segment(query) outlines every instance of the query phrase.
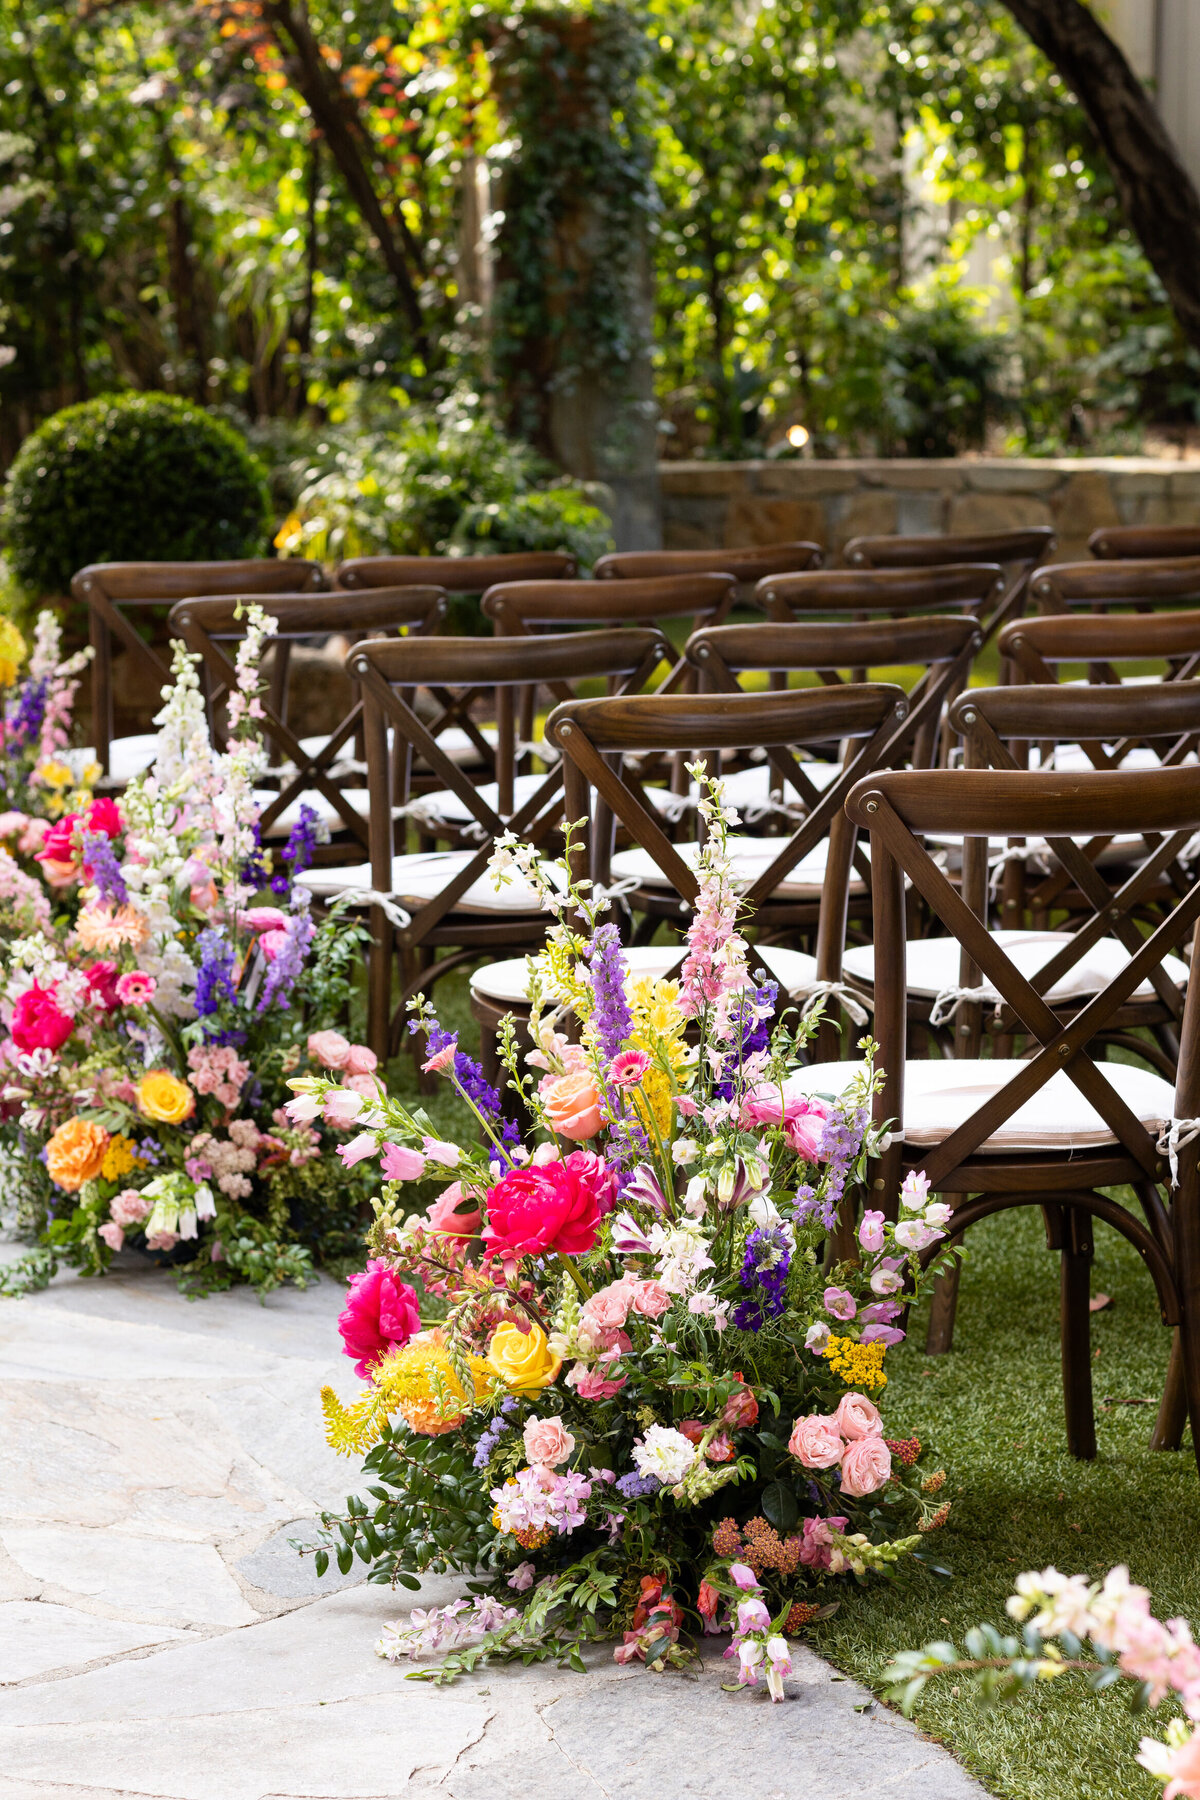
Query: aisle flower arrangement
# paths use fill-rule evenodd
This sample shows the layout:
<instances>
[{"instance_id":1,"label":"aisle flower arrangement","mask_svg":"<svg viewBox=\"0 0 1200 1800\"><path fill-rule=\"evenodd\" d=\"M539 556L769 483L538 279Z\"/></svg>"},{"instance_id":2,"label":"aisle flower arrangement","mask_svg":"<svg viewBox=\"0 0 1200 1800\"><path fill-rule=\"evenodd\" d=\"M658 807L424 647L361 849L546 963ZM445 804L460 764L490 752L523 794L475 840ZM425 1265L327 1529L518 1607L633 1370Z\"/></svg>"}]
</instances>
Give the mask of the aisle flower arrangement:
<instances>
[{"instance_id":1,"label":"aisle flower arrangement","mask_svg":"<svg viewBox=\"0 0 1200 1800\"><path fill-rule=\"evenodd\" d=\"M322 1077L293 1077L288 1113L297 1125L342 1127L341 1161L379 1166L384 1182L365 1271L353 1280L340 1331L366 1388L350 1406L323 1392L330 1442L345 1454L365 1454L363 1499L327 1516L317 1568L370 1561L373 1579L413 1588L426 1569L464 1571L473 1597L384 1629L379 1654L436 1664L423 1672L443 1680L489 1656L578 1658L586 1640L615 1637L615 1659L661 1669L690 1661L698 1634L726 1635L733 1682L782 1694L791 1633L835 1606L838 1578L887 1571L946 1519L945 1475L886 1420L886 1351L903 1337L902 1315L923 1284L919 1255L944 1238L948 1209L931 1202L923 1177L906 1181L900 1221L865 1212L852 1258L827 1266L828 1232L871 1147L872 1046L851 1092L813 1098L795 1078L815 1021L780 1012L774 983L755 977L730 876L720 786L708 783L699 894L677 980L632 980L615 930L577 885L549 880L532 851L502 839L492 863L499 882L515 864L557 916L532 975L534 1053L522 1060L509 1028L502 1057L529 1129L503 1117L500 1095L422 1001L414 1005L426 1069L450 1082L472 1122L459 1145L441 1138L421 1111ZM444 1183L424 1214L405 1213L406 1183Z\"/></svg>"},{"instance_id":2,"label":"aisle flower arrangement","mask_svg":"<svg viewBox=\"0 0 1200 1800\"><path fill-rule=\"evenodd\" d=\"M71 807L6 815L14 852L0 851L0 1058L3 1080L0 1132L8 1197L17 1196L19 1222L39 1247L5 1282L44 1282L59 1257L98 1274L126 1244L172 1259L194 1293L246 1279L265 1291L286 1278L305 1281L315 1248L344 1255L359 1236L355 1210L362 1191L322 1154L322 1130L293 1123L282 1110L288 1078L303 1068L345 1066L356 1080L372 1086L373 1055L330 1028L344 1004L361 931L335 912L318 925L296 876L312 857L315 821L303 816L274 869L261 851L255 788L266 762L259 733L259 661L273 622L254 607L238 654L238 686L229 701L230 746L218 753L211 740L194 659L179 645L160 714L157 761L116 800L76 789ZM67 766L62 668L44 684L37 750L21 720L34 718L29 696L40 680L36 650L28 680L4 712L10 772L26 756L25 805L47 790L47 746ZM48 781L59 801L73 790Z\"/></svg>"}]
</instances>

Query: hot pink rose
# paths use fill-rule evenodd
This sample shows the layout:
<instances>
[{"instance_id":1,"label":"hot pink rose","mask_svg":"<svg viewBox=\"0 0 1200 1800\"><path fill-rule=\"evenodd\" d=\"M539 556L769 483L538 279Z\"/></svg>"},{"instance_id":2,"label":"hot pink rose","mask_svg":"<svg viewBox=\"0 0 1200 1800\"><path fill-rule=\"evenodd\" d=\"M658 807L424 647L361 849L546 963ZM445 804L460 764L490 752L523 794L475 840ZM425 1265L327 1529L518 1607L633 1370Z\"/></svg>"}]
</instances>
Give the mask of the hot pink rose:
<instances>
[{"instance_id":1,"label":"hot pink rose","mask_svg":"<svg viewBox=\"0 0 1200 1800\"><path fill-rule=\"evenodd\" d=\"M267 905L242 910L238 915L238 925L255 933L285 929L289 916L279 908ZM196 882L204 879L203 874L198 873L193 878Z\"/></svg>"},{"instance_id":2,"label":"hot pink rose","mask_svg":"<svg viewBox=\"0 0 1200 1800\"><path fill-rule=\"evenodd\" d=\"M307 1041L307 1051L311 1060L322 1067L337 1070L346 1068L351 1048L349 1041L339 1032L332 1030L324 1030L309 1034Z\"/></svg>"},{"instance_id":3,"label":"hot pink rose","mask_svg":"<svg viewBox=\"0 0 1200 1800\"><path fill-rule=\"evenodd\" d=\"M37 859L62 865L73 866L75 861L73 838L80 815L72 812L50 826L43 837L41 847L37 853Z\"/></svg>"},{"instance_id":4,"label":"hot pink rose","mask_svg":"<svg viewBox=\"0 0 1200 1800\"><path fill-rule=\"evenodd\" d=\"M10 1034L20 1050L29 1051L40 1049L59 1050L74 1030L74 1019L60 1007L54 987L42 988L36 981L15 1001Z\"/></svg>"},{"instance_id":5,"label":"hot pink rose","mask_svg":"<svg viewBox=\"0 0 1200 1800\"><path fill-rule=\"evenodd\" d=\"M350 1279L347 1306L338 1319L338 1327L343 1340L345 1354L355 1359L356 1374L367 1379L372 1365L391 1350L402 1348L421 1327L415 1290L400 1280L384 1262L372 1258L364 1271Z\"/></svg>"},{"instance_id":6,"label":"hot pink rose","mask_svg":"<svg viewBox=\"0 0 1200 1800\"><path fill-rule=\"evenodd\" d=\"M882 1435L882 1419L876 1407L867 1397L856 1392L849 1392L842 1396L834 1416L837 1427L845 1439L852 1442L868 1437Z\"/></svg>"},{"instance_id":7,"label":"hot pink rose","mask_svg":"<svg viewBox=\"0 0 1200 1800\"><path fill-rule=\"evenodd\" d=\"M464 1200L460 1183L454 1182L444 1189L430 1205L426 1217L430 1229L447 1235L467 1237L475 1235L480 1229L482 1214L476 1202Z\"/></svg>"},{"instance_id":8,"label":"hot pink rose","mask_svg":"<svg viewBox=\"0 0 1200 1800\"><path fill-rule=\"evenodd\" d=\"M628 1378L619 1372L620 1348L614 1348L599 1357L595 1365L591 1367L577 1362L566 1377L566 1384L574 1388L580 1399L587 1401L597 1401L610 1398L620 1391Z\"/></svg>"},{"instance_id":9,"label":"hot pink rose","mask_svg":"<svg viewBox=\"0 0 1200 1800\"><path fill-rule=\"evenodd\" d=\"M84 816L83 825L85 831L91 833L102 833L111 839L121 834L124 828L117 804L110 798L100 798L93 801Z\"/></svg>"},{"instance_id":10,"label":"hot pink rose","mask_svg":"<svg viewBox=\"0 0 1200 1800\"><path fill-rule=\"evenodd\" d=\"M140 971L131 971L121 976L117 981L115 991L117 1000L123 1005L144 1005L153 1000L158 985L154 976Z\"/></svg>"},{"instance_id":11,"label":"hot pink rose","mask_svg":"<svg viewBox=\"0 0 1200 1800\"><path fill-rule=\"evenodd\" d=\"M882 1436L871 1435L859 1439L847 1445L842 1458L841 1488L843 1492L853 1498L860 1498L875 1492L886 1484L892 1474L891 1453Z\"/></svg>"},{"instance_id":12,"label":"hot pink rose","mask_svg":"<svg viewBox=\"0 0 1200 1800\"><path fill-rule=\"evenodd\" d=\"M348 1074L352 1076L363 1076L373 1074L377 1069L378 1059L375 1053L366 1046L352 1043L348 1048L345 1065Z\"/></svg>"},{"instance_id":13,"label":"hot pink rose","mask_svg":"<svg viewBox=\"0 0 1200 1800\"><path fill-rule=\"evenodd\" d=\"M791 1148L806 1161L816 1161L820 1159L824 1142L827 1112L823 1102L810 1099L784 1123L784 1135Z\"/></svg>"},{"instance_id":14,"label":"hot pink rose","mask_svg":"<svg viewBox=\"0 0 1200 1800\"><path fill-rule=\"evenodd\" d=\"M722 1416L724 1424L735 1429L751 1428L757 1421L759 1414L759 1405L753 1392L745 1383L741 1375L737 1376L739 1386L726 1402Z\"/></svg>"},{"instance_id":15,"label":"hot pink rose","mask_svg":"<svg viewBox=\"0 0 1200 1800\"><path fill-rule=\"evenodd\" d=\"M653 1319L658 1318L670 1308L673 1300L672 1294L656 1280L646 1280L638 1283L633 1295L632 1308L639 1315Z\"/></svg>"},{"instance_id":16,"label":"hot pink rose","mask_svg":"<svg viewBox=\"0 0 1200 1800\"><path fill-rule=\"evenodd\" d=\"M110 1213L112 1218L120 1227L127 1229L143 1222L153 1209L153 1202L135 1189L129 1188L118 1193L110 1202Z\"/></svg>"},{"instance_id":17,"label":"hot pink rose","mask_svg":"<svg viewBox=\"0 0 1200 1800\"><path fill-rule=\"evenodd\" d=\"M822 1469L835 1466L842 1458L844 1445L834 1416L812 1415L796 1421L788 1445L789 1450L804 1467Z\"/></svg>"},{"instance_id":18,"label":"hot pink rose","mask_svg":"<svg viewBox=\"0 0 1200 1800\"><path fill-rule=\"evenodd\" d=\"M744 1098L738 1121L745 1130L773 1125L782 1127L789 1145L808 1160L814 1160L823 1136L826 1111L824 1103L775 1083L764 1082L756 1085Z\"/></svg>"},{"instance_id":19,"label":"hot pink rose","mask_svg":"<svg viewBox=\"0 0 1200 1800\"><path fill-rule=\"evenodd\" d=\"M109 1247L115 1253L122 1249L124 1241L124 1232L119 1224L111 1219L98 1226L98 1235Z\"/></svg>"},{"instance_id":20,"label":"hot pink rose","mask_svg":"<svg viewBox=\"0 0 1200 1800\"><path fill-rule=\"evenodd\" d=\"M847 1516L832 1516L827 1519L807 1518L803 1521L802 1543L799 1554L800 1564L817 1569L828 1569L831 1562L831 1531L842 1532L848 1523Z\"/></svg>"},{"instance_id":21,"label":"hot pink rose","mask_svg":"<svg viewBox=\"0 0 1200 1800\"><path fill-rule=\"evenodd\" d=\"M529 1463L552 1467L568 1460L575 1450L575 1439L558 1417L544 1419L530 1418L525 1425L523 1439L526 1456Z\"/></svg>"},{"instance_id":22,"label":"hot pink rose","mask_svg":"<svg viewBox=\"0 0 1200 1800\"><path fill-rule=\"evenodd\" d=\"M510 1170L487 1194L488 1222L483 1235L488 1248L509 1259L552 1250L565 1255L582 1255L594 1245L601 1218L611 1204L612 1178L601 1158L576 1151L561 1162Z\"/></svg>"},{"instance_id":23,"label":"hot pink rose","mask_svg":"<svg viewBox=\"0 0 1200 1800\"><path fill-rule=\"evenodd\" d=\"M539 1095L551 1128L555 1133L574 1141L580 1141L592 1137L600 1130L602 1119L599 1093L590 1070L585 1067L566 1071L560 1075L548 1078L539 1086Z\"/></svg>"}]
</instances>

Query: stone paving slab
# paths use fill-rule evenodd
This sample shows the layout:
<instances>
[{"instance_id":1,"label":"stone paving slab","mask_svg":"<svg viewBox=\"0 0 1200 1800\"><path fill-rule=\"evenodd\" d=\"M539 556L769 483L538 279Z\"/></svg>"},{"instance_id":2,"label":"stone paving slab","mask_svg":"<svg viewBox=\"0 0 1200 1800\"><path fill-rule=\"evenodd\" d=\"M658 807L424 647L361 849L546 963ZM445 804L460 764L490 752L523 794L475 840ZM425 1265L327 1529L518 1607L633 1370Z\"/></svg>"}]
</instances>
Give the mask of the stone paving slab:
<instances>
[{"instance_id":1,"label":"stone paving slab","mask_svg":"<svg viewBox=\"0 0 1200 1800\"><path fill-rule=\"evenodd\" d=\"M311 1535L313 1515L352 1487L355 1470L324 1445L316 1391L328 1379L349 1399L357 1383L336 1349L340 1284L272 1295L264 1306L245 1291L188 1304L163 1272L134 1264L99 1282L60 1274L45 1293L0 1304L0 1800L523 1800L535 1794L571 1800L726 1800L752 1768L755 1800L889 1800L987 1800L983 1790L940 1748L885 1708L856 1711L870 1696L801 1649L785 1704L772 1709L763 1694L723 1693L719 1647L709 1644L702 1674L660 1677L614 1665L606 1648L595 1647L584 1676L551 1668L487 1668L447 1689L413 1681L372 1654L380 1626L412 1602L352 1576L319 1582L287 1541ZM458 1589L444 1578L424 1584L422 1604L444 1604Z\"/></svg>"}]
</instances>

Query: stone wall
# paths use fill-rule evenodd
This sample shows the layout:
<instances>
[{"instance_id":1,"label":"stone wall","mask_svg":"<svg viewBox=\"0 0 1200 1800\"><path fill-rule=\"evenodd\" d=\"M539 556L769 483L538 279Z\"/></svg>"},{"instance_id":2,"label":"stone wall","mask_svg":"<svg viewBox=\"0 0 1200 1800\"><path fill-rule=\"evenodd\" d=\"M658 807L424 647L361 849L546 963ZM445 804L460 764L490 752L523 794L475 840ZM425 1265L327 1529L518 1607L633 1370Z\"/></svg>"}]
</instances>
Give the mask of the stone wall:
<instances>
[{"instance_id":1,"label":"stone wall","mask_svg":"<svg viewBox=\"0 0 1200 1800\"><path fill-rule=\"evenodd\" d=\"M1089 533L1106 524L1200 524L1200 464L1144 458L995 459L708 462L677 462L660 464L664 549L730 548L790 539L809 539L823 544L833 562L849 538L865 534L963 533L1050 524L1058 532L1057 560L1085 557Z\"/></svg>"}]
</instances>

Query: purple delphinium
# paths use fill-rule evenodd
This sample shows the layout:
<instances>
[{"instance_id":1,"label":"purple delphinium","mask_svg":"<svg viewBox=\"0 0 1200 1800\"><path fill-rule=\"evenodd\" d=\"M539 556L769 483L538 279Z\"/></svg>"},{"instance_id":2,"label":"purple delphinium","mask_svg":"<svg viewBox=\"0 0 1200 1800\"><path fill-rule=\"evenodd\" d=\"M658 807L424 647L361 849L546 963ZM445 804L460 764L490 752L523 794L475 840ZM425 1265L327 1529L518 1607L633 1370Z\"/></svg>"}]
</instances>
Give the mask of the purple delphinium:
<instances>
[{"instance_id":1,"label":"purple delphinium","mask_svg":"<svg viewBox=\"0 0 1200 1800\"><path fill-rule=\"evenodd\" d=\"M236 959L234 950L221 928L207 927L196 939L201 958L197 975L194 1004L199 1017L204 1018L214 1015L223 1002L233 1003L236 997L232 977Z\"/></svg>"},{"instance_id":2,"label":"purple delphinium","mask_svg":"<svg viewBox=\"0 0 1200 1800\"><path fill-rule=\"evenodd\" d=\"M479 1439L473 1458L473 1467L478 1470L484 1468L489 1461L501 1436L511 1428L505 1416L496 1416L485 1428ZM500 1415L511 1413L516 1405L516 1398L510 1395L501 1403Z\"/></svg>"},{"instance_id":3,"label":"purple delphinium","mask_svg":"<svg viewBox=\"0 0 1200 1800\"><path fill-rule=\"evenodd\" d=\"M760 989L745 989L733 1010L731 1021L736 1035L733 1047L725 1058L721 1080L714 1084L713 1095L718 1100L732 1100L740 1071L749 1057L769 1049L771 1030L770 1022L777 1002L778 984L768 979Z\"/></svg>"},{"instance_id":4,"label":"purple delphinium","mask_svg":"<svg viewBox=\"0 0 1200 1800\"><path fill-rule=\"evenodd\" d=\"M632 1471L616 1480L615 1489L629 1500L652 1496L658 1492L662 1485L656 1476L648 1474L644 1475L636 1471Z\"/></svg>"},{"instance_id":5,"label":"purple delphinium","mask_svg":"<svg viewBox=\"0 0 1200 1800\"><path fill-rule=\"evenodd\" d=\"M863 1105L848 1117L839 1105L833 1105L827 1116L817 1159L828 1164L823 1196L818 1200L809 1192L808 1197L801 1199L802 1189L796 1195L796 1216L800 1221L816 1216L824 1230L831 1231L836 1221L849 1170L858 1156L869 1120L869 1109Z\"/></svg>"},{"instance_id":6,"label":"purple delphinium","mask_svg":"<svg viewBox=\"0 0 1200 1800\"><path fill-rule=\"evenodd\" d=\"M107 834L102 832L85 832L82 841L82 858L84 867L101 900L123 906L128 901L128 890L122 875L117 855Z\"/></svg>"},{"instance_id":7,"label":"purple delphinium","mask_svg":"<svg viewBox=\"0 0 1200 1800\"><path fill-rule=\"evenodd\" d=\"M291 991L303 971L308 952L316 933L316 927L305 907L291 912L284 927L284 939L273 960L268 963L256 1009L261 1014L273 1004L284 1010L289 1010Z\"/></svg>"},{"instance_id":8,"label":"purple delphinium","mask_svg":"<svg viewBox=\"0 0 1200 1800\"><path fill-rule=\"evenodd\" d=\"M625 992L625 983L628 972L618 931L614 925L608 924L596 928L587 954L593 982L594 1005L592 1024L597 1046L606 1061L612 1061L632 1031L632 1018Z\"/></svg>"},{"instance_id":9,"label":"purple delphinium","mask_svg":"<svg viewBox=\"0 0 1200 1800\"><path fill-rule=\"evenodd\" d=\"M256 891L262 889L267 883L268 878L261 838L261 824L256 818L251 827L253 839L253 847L243 862L239 874L240 881L250 889Z\"/></svg>"},{"instance_id":10,"label":"purple delphinium","mask_svg":"<svg viewBox=\"0 0 1200 1800\"><path fill-rule=\"evenodd\" d=\"M453 1066L456 1081L466 1096L490 1123L499 1119L501 1111L500 1094L484 1077L481 1065L457 1048L457 1033L448 1031L435 1021L427 1027L427 1057L432 1057L452 1043L456 1045ZM408 1028L413 1034L421 1029L421 1022L413 1019Z\"/></svg>"},{"instance_id":11,"label":"purple delphinium","mask_svg":"<svg viewBox=\"0 0 1200 1800\"><path fill-rule=\"evenodd\" d=\"M270 884L273 892L279 896L287 896L296 877L311 866L314 860L316 846L320 838L320 822L318 813L307 804L301 804L298 821L294 826L283 850L281 859L288 867L274 876Z\"/></svg>"},{"instance_id":12,"label":"purple delphinium","mask_svg":"<svg viewBox=\"0 0 1200 1800\"><path fill-rule=\"evenodd\" d=\"M738 1329L757 1332L767 1320L779 1317L784 1310L786 1302L786 1285L793 1249L785 1231L779 1225L752 1229L747 1239L740 1281L743 1289L756 1291L733 1309L733 1322Z\"/></svg>"}]
</instances>

